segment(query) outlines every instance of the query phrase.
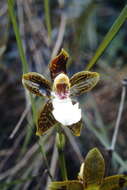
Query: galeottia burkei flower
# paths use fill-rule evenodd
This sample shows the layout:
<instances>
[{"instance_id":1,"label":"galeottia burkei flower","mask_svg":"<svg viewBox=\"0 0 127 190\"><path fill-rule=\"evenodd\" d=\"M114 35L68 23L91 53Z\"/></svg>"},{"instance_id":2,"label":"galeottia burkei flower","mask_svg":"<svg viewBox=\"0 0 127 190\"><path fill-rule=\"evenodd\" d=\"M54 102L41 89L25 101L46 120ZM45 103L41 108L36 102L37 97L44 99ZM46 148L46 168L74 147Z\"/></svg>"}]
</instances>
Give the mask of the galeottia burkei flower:
<instances>
[{"instance_id":1,"label":"galeottia burkei flower","mask_svg":"<svg viewBox=\"0 0 127 190\"><path fill-rule=\"evenodd\" d=\"M52 182L49 187L49 190L120 190L124 187L127 187L127 176L122 174L118 175L111 176L107 177L104 177L105 173L105 163L103 157L100 152L97 148L93 148L87 155L84 162L81 166L80 171L78 175L78 179L76 180L70 180L59 182Z\"/></svg>"},{"instance_id":2,"label":"galeottia burkei flower","mask_svg":"<svg viewBox=\"0 0 127 190\"><path fill-rule=\"evenodd\" d=\"M38 73L34 72L31 72L24 74L22 78L23 84L30 92L38 96L43 96L47 97L46 103L45 104L42 110L39 114L37 122L37 130L36 134L38 135L42 135L45 133L56 124L59 123L63 126L67 126L72 132L74 135L79 136L80 134L81 129L82 125L81 113L81 109L79 107L79 103L74 100L73 99L73 98L91 90L97 83L99 79L99 74L95 72L86 71L82 71L75 74L69 79L66 72L66 64L69 57L68 53L63 49L62 49L58 56L57 56L53 59L49 65L50 75L51 75L52 83L48 80L42 75Z\"/></svg>"}]
</instances>

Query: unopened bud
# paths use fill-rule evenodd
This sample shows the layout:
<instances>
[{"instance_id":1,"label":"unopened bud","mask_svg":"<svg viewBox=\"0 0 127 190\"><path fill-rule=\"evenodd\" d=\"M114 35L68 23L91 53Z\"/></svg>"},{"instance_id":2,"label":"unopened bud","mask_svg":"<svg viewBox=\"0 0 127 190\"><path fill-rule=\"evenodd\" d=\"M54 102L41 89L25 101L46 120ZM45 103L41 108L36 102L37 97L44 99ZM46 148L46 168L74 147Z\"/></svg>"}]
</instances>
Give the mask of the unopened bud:
<instances>
[{"instance_id":1,"label":"unopened bud","mask_svg":"<svg viewBox=\"0 0 127 190\"><path fill-rule=\"evenodd\" d=\"M61 133L62 134L58 133L57 132L56 139L56 144L59 150L60 148L62 150L64 148L65 144L65 135Z\"/></svg>"}]
</instances>

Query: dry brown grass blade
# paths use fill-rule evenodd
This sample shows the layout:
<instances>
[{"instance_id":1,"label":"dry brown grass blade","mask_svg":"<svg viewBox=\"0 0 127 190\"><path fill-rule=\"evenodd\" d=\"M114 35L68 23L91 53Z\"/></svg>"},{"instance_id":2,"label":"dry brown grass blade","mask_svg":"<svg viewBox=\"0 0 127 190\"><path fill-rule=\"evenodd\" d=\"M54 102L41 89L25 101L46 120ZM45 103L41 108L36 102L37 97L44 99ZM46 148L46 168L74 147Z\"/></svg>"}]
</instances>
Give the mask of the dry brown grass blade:
<instances>
[{"instance_id":1,"label":"dry brown grass blade","mask_svg":"<svg viewBox=\"0 0 127 190\"><path fill-rule=\"evenodd\" d=\"M55 143L54 145L53 152L50 166L50 171L53 177L55 177L55 174L57 166L58 158L58 154L57 149ZM48 176L47 182L45 188L45 190L48 190L49 183L51 182L51 178L49 177Z\"/></svg>"},{"instance_id":2,"label":"dry brown grass blade","mask_svg":"<svg viewBox=\"0 0 127 190\"><path fill-rule=\"evenodd\" d=\"M71 133L70 131L65 128L64 129L65 133L68 139L68 140L70 143L73 149L74 150L79 162L80 162L80 165L84 160L84 159L82 155L81 154L80 149L76 142L74 137Z\"/></svg>"},{"instance_id":3,"label":"dry brown grass blade","mask_svg":"<svg viewBox=\"0 0 127 190\"><path fill-rule=\"evenodd\" d=\"M17 124L14 128L14 129L10 135L9 137L10 139L14 138L15 135L19 129L22 123L30 109L30 106L27 106L23 112Z\"/></svg>"},{"instance_id":4,"label":"dry brown grass blade","mask_svg":"<svg viewBox=\"0 0 127 190\"><path fill-rule=\"evenodd\" d=\"M59 29L58 34L58 36L55 44L53 50L51 57L51 59L57 55L60 48L62 44L65 32L66 26L66 15L65 14L61 14L61 20Z\"/></svg>"}]
</instances>

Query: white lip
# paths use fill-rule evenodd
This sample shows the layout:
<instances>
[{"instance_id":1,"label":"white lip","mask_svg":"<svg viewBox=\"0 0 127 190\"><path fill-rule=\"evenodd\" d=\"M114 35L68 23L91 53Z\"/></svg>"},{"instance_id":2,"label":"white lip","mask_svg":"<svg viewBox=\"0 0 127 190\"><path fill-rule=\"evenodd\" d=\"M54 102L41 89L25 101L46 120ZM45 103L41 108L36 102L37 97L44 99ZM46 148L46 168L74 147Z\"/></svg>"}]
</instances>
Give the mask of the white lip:
<instances>
[{"instance_id":1,"label":"white lip","mask_svg":"<svg viewBox=\"0 0 127 190\"><path fill-rule=\"evenodd\" d=\"M79 104L78 102L73 105L72 102L73 101L69 98L64 99L60 99L57 97L56 97L52 100L53 108L53 112L52 110L53 115L57 121L61 123L61 124L65 126L74 124L75 123L76 123L81 120L81 109L79 108Z\"/></svg>"}]
</instances>

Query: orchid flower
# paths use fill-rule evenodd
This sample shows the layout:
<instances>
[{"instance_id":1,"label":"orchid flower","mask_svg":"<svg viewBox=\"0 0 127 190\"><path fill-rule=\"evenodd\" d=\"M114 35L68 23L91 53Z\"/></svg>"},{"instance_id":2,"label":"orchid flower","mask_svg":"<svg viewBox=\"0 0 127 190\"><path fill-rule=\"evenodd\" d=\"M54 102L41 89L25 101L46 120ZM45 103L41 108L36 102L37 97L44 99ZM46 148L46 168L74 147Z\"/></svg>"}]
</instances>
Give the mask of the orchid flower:
<instances>
[{"instance_id":1,"label":"orchid flower","mask_svg":"<svg viewBox=\"0 0 127 190\"><path fill-rule=\"evenodd\" d=\"M60 53L50 62L49 67L52 83L48 80L42 75L38 73L34 72L30 72L25 74L23 74L22 81L25 88L26 88L32 93L38 96L44 97L48 97L47 98L46 102L43 108L40 112L38 116L37 123L37 129L36 134L38 135L42 135L44 134L51 128L56 124L59 123L63 126L67 127L71 130L74 135L79 136L82 127L81 110L79 107L79 103L73 100L73 98L91 90L97 83L99 80L99 74L95 72L86 71L82 71L75 74L70 78L67 75L66 68L66 64L69 57L68 53L63 49L62 49Z\"/></svg>"},{"instance_id":2,"label":"orchid flower","mask_svg":"<svg viewBox=\"0 0 127 190\"><path fill-rule=\"evenodd\" d=\"M49 190L119 190L123 188L123 187L127 187L127 176L122 174L106 177L104 177L105 171L105 163L103 157L100 152L97 148L93 148L93 149L89 151L86 157L84 162L81 166L80 171L78 175L78 179L76 180L70 180L59 182L51 182L50 187L49 185Z\"/></svg>"}]
</instances>

